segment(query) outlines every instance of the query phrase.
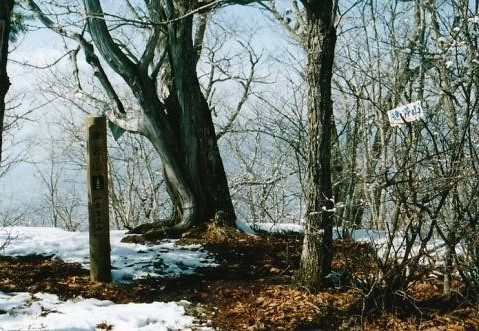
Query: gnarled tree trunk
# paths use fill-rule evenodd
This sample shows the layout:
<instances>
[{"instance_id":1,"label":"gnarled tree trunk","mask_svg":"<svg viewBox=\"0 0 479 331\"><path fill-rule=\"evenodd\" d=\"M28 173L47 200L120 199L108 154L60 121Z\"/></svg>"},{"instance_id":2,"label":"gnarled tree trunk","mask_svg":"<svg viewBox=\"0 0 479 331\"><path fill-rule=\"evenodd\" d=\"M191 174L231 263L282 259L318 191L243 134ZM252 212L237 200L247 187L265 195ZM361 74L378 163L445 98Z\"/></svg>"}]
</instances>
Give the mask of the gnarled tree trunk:
<instances>
[{"instance_id":1,"label":"gnarled tree trunk","mask_svg":"<svg viewBox=\"0 0 479 331\"><path fill-rule=\"evenodd\" d=\"M210 110L202 94L196 72L197 52L193 44L193 16L194 2L165 0L150 3L162 19L169 21L166 25L166 50L168 54L166 65L171 72L171 79L167 84L170 94L163 103L158 96L156 77L149 76L147 68L131 61L115 43L110 35L98 0L83 0L88 16L89 29L95 45L111 67L124 78L141 106L142 114L139 119L137 130L151 141L161 157L170 195L175 206L177 221L174 226L162 229L168 233L177 233L189 229L193 224L213 218L218 211L231 223L236 219L229 192L227 180L217 144Z\"/></svg>"},{"instance_id":2,"label":"gnarled tree trunk","mask_svg":"<svg viewBox=\"0 0 479 331\"><path fill-rule=\"evenodd\" d=\"M200 88L196 70L204 27L200 25L197 34L193 34L194 18L201 3L197 1L175 0L159 0L145 1L143 10L150 15L144 25L140 25L147 38L142 55L137 59L128 48L128 42L121 44L112 35L99 0L83 0L91 42L84 35L59 25L47 16L33 0L24 0L43 24L60 35L77 41L84 52L86 60L91 66L110 100L108 117L110 121L127 131L141 134L151 141L162 161L168 189L175 208L173 215L175 225L159 229L167 234L177 234L187 230L196 223L212 219L220 212L223 221L231 224L236 218L230 195L226 176L218 147L210 110ZM96 50L100 53L105 62L120 76L129 87L137 102L135 109L126 109L96 54ZM199 19L200 24L205 24L205 19ZM193 39L199 43L194 45Z\"/></svg>"}]
</instances>

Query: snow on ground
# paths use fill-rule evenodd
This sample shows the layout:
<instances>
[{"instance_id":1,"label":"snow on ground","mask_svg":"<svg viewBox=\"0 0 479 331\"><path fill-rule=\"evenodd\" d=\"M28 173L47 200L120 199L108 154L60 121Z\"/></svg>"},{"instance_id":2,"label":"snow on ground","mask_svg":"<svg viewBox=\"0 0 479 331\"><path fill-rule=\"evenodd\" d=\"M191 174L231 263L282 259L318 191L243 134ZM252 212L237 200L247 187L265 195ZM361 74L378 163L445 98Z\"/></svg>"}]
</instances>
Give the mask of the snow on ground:
<instances>
[{"instance_id":1,"label":"snow on ground","mask_svg":"<svg viewBox=\"0 0 479 331\"><path fill-rule=\"evenodd\" d=\"M301 224L296 224L276 223L257 223L252 226L253 230L258 232L277 233L303 233L304 229L303 225Z\"/></svg>"},{"instance_id":2,"label":"snow on ground","mask_svg":"<svg viewBox=\"0 0 479 331\"><path fill-rule=\"evenodd\" d=\"M390 235L385 231L381 231L362 229L348 230L348 235L354 240L364 242L370 242L377 251L379 256L385 258L387 257L401 260L405 253L406 249L406 241L407 235L400 231L397 232L392 239L392 245L388 246L389 239ZM304 233L304 228L303 224L278 223L260 223L250 224L242 220L236 220L237 227L246 233L255 234L255 233L264 232L286 234L300 234ZM430 254L424 254L424 258L419 261L422 263L428 263L433 262L439 265L442 263L441 257L445 255L445 245L443 240L439 238L433 237L426 244L425 249ZM343 229L336 226L333 230L333 239L337 239L345 236ZM417 255L421 247L421 243L418 237L411 250L412 256ZM459 245L456 250L460 255L463 249ZM427 255L435 256L434 260L428 261Z\"/></svg>"},{"instance_id":3,"label":"snow on ground","mask_svg":"<svg viewBox=\"0 0 479 331\"><path fill-rule=\"evenodd\" d=\"M167 240L155 245L145 245L120 242L126 231L111 231L110 239L111 243L112 276L114 280L126 280L142 278L150 276L159 277L194 273L198 267L212 267L217 266L213 256L206 251L199 245L176 246L174 240ZM10 227L8 228L0 228L0 246L7 240L11 241L0 253L11 256L18 256L35 254L51 256L69 262L78 262L88 269L89 265L89 241L88 232L71 232L56 228L28 227Z\"/></svg>"},{"instance_id":4,"label":"snow on ground","mask_svg":"<svg viewBox=\"0 0 479 331\"><path fill-rule=\"evenodd\" d=\"M78 298L73 300L61 301L56 295L42 293L32 294L23 292L5 294L0 292L0 330L42 330L87 331L101 329L106 329L110 325L112 330L118 331L139 330L143 331L180 330L188 330L193 322L193 318L185 315L184 307L173 302L167 303L156 302L149 304L115 304L110 301Z\"/></svg>"},{"instance_id":5,"label":"snow on ground","mask_svg":"<svg viewBox=\"0 0 479 331\"><path fill-rule=\"evenodd\" d=\"M188 330L194 323L192 317L185 315L184 305L188 302L170 303L155 302L150 304L114 304L113 302L79 298L62 302L55 294L37 293L0 293L0 330L51 330L82 331L99 329L98 325L113 325L113 331L134 330ZM198 267L217 266L213 257L199 245L176 246L175 241L167 240L155 245L144 245L119 242L126 232L112 230L111 235L113 279L124 281L150 276L156 277L178 275L182 273L193 274ZM87 232L70 232L55 228L11 227L0 229L0 248L4 242L8 243L0 252L6 255L17 256L35 254L47 255L67 261L81 263L85 268L89 268L89 241ZM237 221L237 226L245 232L252 234L259 230L270 232L303 232L303 226L296 224L264 223L252 226L243 221ZM352 238L359 241L369 241L378 249L379 254L385 253L388 234L382 231L354 230L351 234ZM404 236L396 234L391 252L401 252L404 244ZM429 241L427 248L440 253L444 245L438 239ZM342 229L334 228L334 238L342 237ZM415 250L420 246L416 244Z\"/></svg>"},{"instance_id":6,"label":"snow on ground","mask_svg":"<svg viewBox=\"0 0 479 331\"><path fill-rule=\"evenodd\" d=\"M39 293L0 293L0 330L46 330L85 331L101 329L101 325L105 326L112 325L113 331L182 330L189 330L194 322L192 317L185 315L184 307L188 302L156 302L149 304L115 304L110 301L78 298L62 302L55 294ZM113 276L114 280L128 280L151 276L161 277L166 275L171 276L194 273L198 267L217 266L213 257L198 245L176 246L175 241L166 240L156 245L148 245L120 243L125 231L111 231L111 237ZM7 243L0 253L11 256L20 256L34 254L51 256L67 261L81 263L85 268L89 268L89 240L87 232L70 232L55 228L27 227L0 228L0 247Z\"/></svg>"}]
</instances>

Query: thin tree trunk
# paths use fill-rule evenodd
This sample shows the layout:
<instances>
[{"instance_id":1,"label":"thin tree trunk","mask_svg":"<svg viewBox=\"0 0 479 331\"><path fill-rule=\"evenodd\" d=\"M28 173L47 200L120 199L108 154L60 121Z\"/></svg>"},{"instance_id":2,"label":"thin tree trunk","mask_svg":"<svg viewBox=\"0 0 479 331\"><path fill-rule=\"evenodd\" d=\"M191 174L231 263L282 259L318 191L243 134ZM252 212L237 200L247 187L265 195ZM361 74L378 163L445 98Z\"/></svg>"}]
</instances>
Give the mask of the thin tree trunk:
<instances>
[{"instance_id":1,"label":"thin tree trunk","mask_svg":"<svg viewBox=\"0 0 479 331\"><path fill-rule=\"evenodd\" d=\"M1 48L0 49L0 165L2 161L3 130L4 128L4 120L6 104L5 102L5 98L10 86L10 81L7 72L8 46L9 42L10 27L11 13L13 9L14 0L2 0L0 3L0 23L1 27L0 36L1 40L0 41Z\"/></svg>"},{"instance_id":2,"label":"thin tree trunk","mask_svg":"<svg viewBox=\"0 0 479 331\"><path fill-rule=\"evenodd\" d=\"M336 31L333 20L335 9L333 1L303 1L307 12L308 28L307 46L308 58L307 74L308 88L308 104L310 145L309 146L306 227L300 266L300 281L303 286L313 289L326 285L326 277L330 274L332 259L332 232L334 216L334 209L331 162L332 156L332 120L333 109L331 95L331 88L332 72L336 39Z\"/></svg>"}]
</instances>

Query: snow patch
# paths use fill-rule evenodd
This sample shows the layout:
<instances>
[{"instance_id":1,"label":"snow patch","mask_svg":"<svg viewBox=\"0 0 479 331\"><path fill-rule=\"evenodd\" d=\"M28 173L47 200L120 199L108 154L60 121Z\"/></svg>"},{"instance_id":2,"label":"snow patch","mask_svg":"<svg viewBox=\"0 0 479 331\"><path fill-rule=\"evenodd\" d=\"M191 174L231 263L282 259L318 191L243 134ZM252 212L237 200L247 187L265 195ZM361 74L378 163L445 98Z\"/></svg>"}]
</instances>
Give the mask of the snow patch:
<instances>
[{"instance_id":1,"label":"snow patch","mask_svg":"<svg viewBox=\"0 0 479 331\"><path fill-rule=\"evenodd\" d=\"M150 304L137 304L133 303L123 304L115 304L110 301L78 298L73 300L61 301L56 295L44 293L31 294L27 293L13 293L7 294L0 292L0 330L40 330L89 331L97 329L98 324L111 325L114 330L136 330L140 331L175 330L184 330L193 324L194 318L186 315L183 307L173 302L164 303L160 302L154 302Z\"/></svg>"},{"instance_id":2,"label":"snow patch","mask_svg":"<svg viewBox=\"0 0 479 331\"><path fill-rule=\"evenodd\" d=\"M253 235L256 234L256 233L250 225L244 220L240 219L236 219L235 223L237 228L238 229L243 232L247 234Z\"/></svg>"},{"instance_id":3,"label":"snow patch","mask_svg":"<svg viewBox=\"0 0 479 331\"><path fill-rule=\"evenodd\" d=\"M178 276L182 274L194 274L199 267L217 267L216 259L199 245L177 246L175 240L166 240L154 245L149 245L122 243L121 239L125 236L125 231L111 231L110 237L111 245L112 276L114 280L126 280L150 277ZM12 227L0 232L0 243L5 242L9 237L11 241L3 250L3 254L11 256L22 256L35 254L49 256L69 262L78 262L85 268L89 269L89 239L88 232L71 232L56 228L28 227Z\"/></svg>"}]
</instances>

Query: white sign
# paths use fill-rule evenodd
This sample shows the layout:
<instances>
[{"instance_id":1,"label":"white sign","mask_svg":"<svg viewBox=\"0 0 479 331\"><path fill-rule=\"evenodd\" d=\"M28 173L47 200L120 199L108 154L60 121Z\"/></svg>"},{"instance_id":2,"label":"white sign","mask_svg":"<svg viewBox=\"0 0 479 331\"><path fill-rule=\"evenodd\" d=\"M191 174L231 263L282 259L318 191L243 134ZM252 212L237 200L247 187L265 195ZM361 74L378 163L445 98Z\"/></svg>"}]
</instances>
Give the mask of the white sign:
<instances>
[{"instance_id":1,"label":"white sign","mask_svg":"<svg viewBox=\"0 0 479 331\"><path fill-rule=\"evenodd\" d=\"M422 109L420 101L418 101L402 106L401 106L388 111L388 115L391 126L398 126L402 125L407 122L412 122L424 117L424 113Z\"/></svg>"}]
</instances>

